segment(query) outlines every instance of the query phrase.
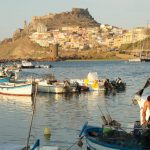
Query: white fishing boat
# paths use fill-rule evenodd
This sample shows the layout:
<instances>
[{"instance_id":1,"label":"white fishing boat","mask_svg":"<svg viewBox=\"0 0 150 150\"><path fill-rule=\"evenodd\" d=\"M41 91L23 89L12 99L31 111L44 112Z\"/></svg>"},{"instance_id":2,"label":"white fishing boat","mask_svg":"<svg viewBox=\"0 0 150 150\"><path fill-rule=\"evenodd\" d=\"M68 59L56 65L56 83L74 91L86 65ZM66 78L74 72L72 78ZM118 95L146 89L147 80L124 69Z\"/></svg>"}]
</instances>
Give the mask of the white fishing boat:
<instances>
[{"instance_id":1,"label":"white fishing boat","mask_svg":"<svg viewBox=\"0 0 150 150\"><path fill-rule=\"evenodd\" d=\"M63 81L60 81L56 80L55 76L50 74L48 74L39 81L37 81L38 88L36 89L40 92L53 93L59 94L60 93L65 93L76 92L80 91L80 87L78 83L71 83L71 82L67 80Z\"/></svg>"},{"instance_id":2,"label":"white fishing boat","mask_svg":"<svg viewBox=\"0 0 150 150\"><path fill-rule=\"evenodd\" d=\"M32 62L25 60L24 59L21 63L21 68L35 68L35 67L32 63Z\"/></svg>"},{"instance_id":3,"label":"white fishing boat","mask_svg":"<svg viewBox=\"0 0 150 150\"><path fill-rule=\"evenodd\" d=\"M41 64L42 65L35 65L35 68L51 68L53 66L49 65L45 65Z\"/></svg>"},{"instance_id":4,"label":"white fishing boat","mask_svg":"<svg viewBox=\"0 0 150 150\"><path fill-rule=\"evenodd\" d=\"M104 80L99 80L97 72L89 72L86 78L84 79L70 79L71 84L72 83L76 83L75 82L79 83L80 86L84 86L88 87L90 91L104 91L105 89L105 85L104 87L105 80L103 79Z\"/></svg>"},{"instance_id":5,"label":"white fishing boat","mask_svg":"<svg viewBox=\"0 0 150 150\"><path fill-rule=\"evenodd\" d=\"M28 96L32 95L33 91L33 87L32 83L24 82L26 83L15 83L5 82L1 82L0 85L0 94L10 95L23 96Z\"/></svg>"},{"instance_id":6,"label":"white fishing boat","mask_svg":"<svg viewBox=\"0 0 150 150\"><path fill-rule=\"evenodd\" d=\"M68 81L62 81L48 82L47 80L43 80L43 81L38 82L38 91L40 92L53 93L58 94L62 93L66 93L79 92L80 88L79 90L80 87L76 84L72 84Z\"/></svg>"},{"instance_id":7,"label":"white fishing boat","mask_svg":"<svg viewBox=\"0 0 150 150\"><path fill-rule=\"evenodd\" d=\"M141 62L141 58L133 58L131 59L127 60L130 62Z\"/></svg>"},{"instance_id":8,"label":"white fishing boat","mask_svg":"<svg viewBox=\"0 0 150 150\"><path fill-rule=\"evenodd\" d=\"M64 83L58 82L51 83L51 84L46 81L48 80L44 80L39 82L38 83L38 90L39 92L54 93L65 93L66 91L66 87L65 89Z\"/></svg>"}]
</instances>

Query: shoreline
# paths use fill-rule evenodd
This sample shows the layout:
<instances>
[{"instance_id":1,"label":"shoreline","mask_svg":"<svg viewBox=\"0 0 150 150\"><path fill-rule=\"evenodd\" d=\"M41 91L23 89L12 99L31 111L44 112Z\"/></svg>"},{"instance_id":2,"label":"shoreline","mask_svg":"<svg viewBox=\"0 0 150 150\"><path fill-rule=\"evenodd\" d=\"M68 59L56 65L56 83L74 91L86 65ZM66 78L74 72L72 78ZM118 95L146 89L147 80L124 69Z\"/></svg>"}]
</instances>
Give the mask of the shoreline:
<instances>
[{"instance_id":1,"label":"shoreline","mask_svg":"<svg viewBox=\"0 0 150 150\"><path fill-rule=\"evenodd\" d=\"M15 62L21 62L22 60L26 60L35 62L36 61L41 62L45 62L50 61L50 62L65 61L69 61L67 62L72 61L125 61L129 59L123 59L115 58L117 59L113 58L106 59L108 58L104 59L60 59L56 60L46 59L2 59L1 58L0 63Z\"/></svg>"},{"instance_id":2,"label":"shoreline","mask_svg":"<svg viewBox=\"0 0 150 150\"><path fill-rule=\"evenodd\" d=\"M126 61L128 59L66 59L68 60L63 60L66 61Z\"/></svg>"}]
</instances>

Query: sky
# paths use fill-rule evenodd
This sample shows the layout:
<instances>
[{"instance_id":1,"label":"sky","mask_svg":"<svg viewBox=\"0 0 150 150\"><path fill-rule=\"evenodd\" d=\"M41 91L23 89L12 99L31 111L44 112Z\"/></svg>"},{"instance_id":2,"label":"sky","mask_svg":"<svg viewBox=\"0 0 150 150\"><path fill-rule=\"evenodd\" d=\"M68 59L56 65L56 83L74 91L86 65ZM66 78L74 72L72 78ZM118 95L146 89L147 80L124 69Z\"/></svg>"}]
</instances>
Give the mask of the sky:
<instances>
[{"instance_id":1,"label":"sky","mask_svg":"<svg viewBox=\"0 0 150 150\"><path fill-rule=\"evenodd\" d=\"M25 20L29 23L31 20L32 16L41 16L45 15L49 13L59 13L63 12L70 11L74 8L88 8L88 9L90 13L97 22L104 24L108 24L126 29L129 29L134 27L145 26L150 23L150 0L0 0L0 40L2 40L6 38L12 37L13 32L18 28L23 28L24 20Z\"/></svg>"}]
</instances>

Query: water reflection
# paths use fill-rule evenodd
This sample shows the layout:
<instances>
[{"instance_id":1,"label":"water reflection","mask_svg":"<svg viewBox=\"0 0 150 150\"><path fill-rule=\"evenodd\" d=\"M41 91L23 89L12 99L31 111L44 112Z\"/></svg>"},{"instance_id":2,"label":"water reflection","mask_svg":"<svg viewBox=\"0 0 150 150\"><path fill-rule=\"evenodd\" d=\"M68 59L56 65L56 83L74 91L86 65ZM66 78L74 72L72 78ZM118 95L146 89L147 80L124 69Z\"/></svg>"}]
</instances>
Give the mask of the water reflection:
<instances>
[{"instance_id":1,"label":"water reflection","mask_svg":"<svg viewBox=\"0 0 150 150\"><path fill-rule=\"evenodd\" d=\"M4 95L0 94L0 103L1 107L3 105L11 105L13 107L12 105L14 105L14 107L17 107L19 109L27 109L31 108L32 104L32 100L31 96L18 96Z\"/></svg>"}]
</instances>

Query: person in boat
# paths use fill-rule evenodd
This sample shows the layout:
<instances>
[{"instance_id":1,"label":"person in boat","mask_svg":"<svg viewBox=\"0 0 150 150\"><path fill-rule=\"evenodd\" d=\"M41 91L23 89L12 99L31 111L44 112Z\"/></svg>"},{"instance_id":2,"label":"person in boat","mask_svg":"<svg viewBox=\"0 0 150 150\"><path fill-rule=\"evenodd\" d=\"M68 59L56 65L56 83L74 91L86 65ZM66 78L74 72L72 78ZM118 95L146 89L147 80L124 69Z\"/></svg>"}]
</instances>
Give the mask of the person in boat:
<instances>
[{"instance_id":1,"label":"person in boat","mask_svg":"<svg viewBox=\"0 0 150 150\"><path fill-rule=\"evenodd\" d=\"M150 96L148 96L146 101L144 102L143 113L142 111L143 120L143 124L146 125L147 124L150 129L150 97ZM146 111L149 110L149 118L147 121L146 118Z\"/></svg>"}]
</instances>

